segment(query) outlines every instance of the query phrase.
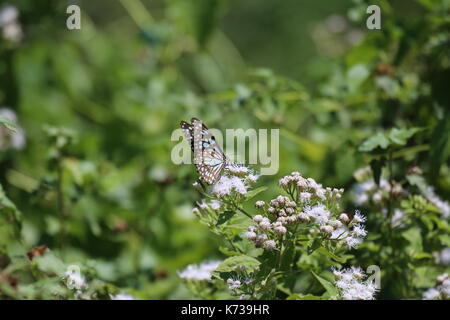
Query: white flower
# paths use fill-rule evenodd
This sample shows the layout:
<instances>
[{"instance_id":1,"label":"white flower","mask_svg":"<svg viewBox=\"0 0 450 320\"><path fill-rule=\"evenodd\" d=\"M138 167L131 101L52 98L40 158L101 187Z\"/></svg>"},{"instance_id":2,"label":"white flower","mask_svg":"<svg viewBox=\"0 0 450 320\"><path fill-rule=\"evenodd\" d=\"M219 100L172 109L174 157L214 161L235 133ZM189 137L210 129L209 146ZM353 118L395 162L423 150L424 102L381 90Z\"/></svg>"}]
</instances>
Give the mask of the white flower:
<instances>
[{"instance_id":1,"label":"white flower","mask_svg":"<svg viewBox=\"0 0 450 320\"><path fill-rule=\"evenodd\" d=\"M316 196L323 200L326 200L325 191L324 189L319 188L315 190L317 191L315 192Z\"/></svg>"},{"instance_id":2,"label":"white flower","mask_svg":"<svg viewBox=\"0 0 450 320\"><path fill-rule=\"evenodd\" d=\"M121 293L114 295L110 295L111 300L135 300L137 299L133 296L129 294Z\"/></svg>"},{"instance_id":3,"label":"white flower","mask_svg":"<svg viewBox=\"0 0 450 320\"><path fill-rule=\"evenodd\" d=\"M260 175L253 174L249 174L247 177L247 179L250 183L254 183L259 179Z\"/></svg>"},{"instance_id":4,"label":"white flower","mask_svg":"<svg viewBox=\"0 0 450 320\"><path fill-rule=\"evenodd\" d=\"M3 30L3 37L8 40L14 42L19 42L23 35L21 26L18 21L19 12L16 7L10 5L6 5L0 12L0 26Z\"/></svg>"},{"instance_id":5,"label":"white flower","mask_svg":"<svg viewBox=\"0 0 450 320\"><path fill-rule=\"evenodd\" d=\"M16 7L10 5L6 5L0 12L0 27L2 27L8 24L15 23L19 15L19 13Z\"/></svg>"},{"instance_id":6,"label":"white flower","mask_svg":"<svg viewBox=\"0 0 450 320\"><path fill-rule=\"evenodd\" d=\"M333 231L330 238L333 239L342 239L348 236L349 232L347 228L343 226L338 228Z\"/></svg>"},{"instance_id":7,"label":"white flower","mask_svg":"<svg viewBox=\"0 0 450 320\"><path fill-rule=\"evenodd\" d=\"M178 272L179 277L183 279L190 280L195 280L199 281L206 280L210 280L212 275L212 273L218 266L221 262L222 261L206 261L208 262L204 262L199 265L192 264L187 266L185 269L180 272Z\"/></svg>"},{"instance_id":8,"label":"white flower","mask_svg":"<svg viewBox=\"0 0 450 320\"><path fill-rule=\"evenodd\" d=\"M217 196L222 197L226 195L230 195L233 190L238 193L241 194L245 194L247 193L247 189L248 187L243 180L238 177L234 176L230 177L224 176L222 176L219 181L215 184L212 190L212 193Z\"/></svg>"},{"instance_id":9,"label":"white flower","mask_svg":"<svg viewBox=\"0 0 450 320\"><path fill-rule=\"evenodd\" d=\"M346 243L349 248L350 249L355 248L359 247L357 246L362 243L362 239L360 238L349 236L351 237L346 237L345 240Z\"/></svg>"},{"instance_id":10,"label":"white flower","mask_svg":"<svg viewBox=\"0 0 450 320\"><path fill-rule=\"evenodd\" d=\"M213 210L217 210L220 209L221 205L221 202L217 200L212 200L209 205L210 205L210 206Z\"/></svg>"},{"instance_id":11,"label":"white flower","mask_svg":"<svg viewBox=\"0 0 450 320\"><path fill-rule=\"evenodd\" d=\"M208 206L204 199L202 199L201 203L198 203L198 207L203 210L207 209L208 207Z\"/></svg>"},{"instance_id":12,"label":"white flower","mask_svg":"<svg viewBox=\"0 0 450 320\"><path fill-rule=\"evenodd\" d=\"M347 214L346 213L342 213L341 215L340 213L339 219L343 222L349 222L349 218Z\"/></svg>"},{"instance_id":13,"label":"white flower","mask_svg":"<svg viewBox=\"0 0 450 320\"><path fill-rule=\"evenodd\" d=\"M332 234L334 230L334 228L333 227L328 225L323 225L325 226L321 226L320 229L323 232L328 234Z\"/></svg>"},{"instance_id":14,"label":"white flower","mask_svg":"<svg viewBox=\"0 0 450 320\"><path fill-rule=\"evenodd\" d=\"M274 228L274 231L278 233L279 235L283 235L286 234L287 230L285 227L281 226L278 226Z\"/></svg>"},{"instance_id":15,"label":"white flower","mask_svg":"<svg viewBox=\"0 0 450 320\"><path fill-rule=\"evenodd\" d=\"M263 247L266 249L272 249L276 248L276 244L274 240L268 240L264 242Z\"/></svg>"},{"instance_id":16,"label":"white flower","mask_svg":"<svg viewBox=\"0 0 450 320\"><path fill-rule=\"evenodd\" d=\"M365 275L361 268L357 267L352 267L352 268L340 270L332 270L338 280L335 283L335 284L339 291L341 298L345 300L373 300L377 289L373 282L369 281L364 281Z\"/></svg>"},{"instance_id":17,"label":"white flower","mask_svg":"<svg viewBox=\"0 0 450 320\"><path fill-rule=\"evenodd\" d=\"M241 286L241 281L237 279L237 280L230 278L228 279L227 280L227 284L229 289L231 290L235 290L240 288Z\"/></svg>"},{"instance_id":18,"label":"white flower","mask_svg":"<svg viewBox=\"0 0 450 320\"><path fill-rule=\"evenodd\" d=\"M429 289L423 293L423 300L434 300L438 299L440 295L440 291L435 288L431 288Z\"/></svg>"},{"instance_id":19,"label":"white flower","mask_svg":"<svg viewBox=\"0 0 450 320\"><path fill-rule=\"evenodd\" d=\"M367 235L367 231L365 229L363 225L359 224L355 224L353 227L352 232L353 235L357 237L365 237Z\"/></svg>"},{"instance_id":20,"label":"white flower","mask_svg":"<svg viewBox=\"0 0 450 320\"><path fill-rule=\"evenodd\" d=\"M250 170L246 167L242 165L232 164L230 164L225 167L226 168L224 169L234 175L241 175L249 173Z\"/></svg>"},{"instance_id":21,"label":"white flower","mask_svg":"<svg viewBox=\"0 0 450 320\"><path fill-rule=\"evenodd\" d=\"M300 195L300 199L302 203L309 203L311 198L311 193L307 192L301 192Z\"/></svg>"},{"instance_id":22,"label":"white flower","mask_svg":"<svg viewBox=\"0 0 450 320\"><path fill-rule=\"evenodd\" d=\"M400 209L396 208L398 209L395 209L392 216L391 221L393 227L399 227L403 226L403 220L405 217L405 216L404 212Z\"/></svg>"},{"instance_id":23,"label":"white flower","mask_svg":"<svg viewBox=\"0 0 450 320\"><path fill-rule=\"evenodd\" d=\"M78 291L87 288L87 284L85 279L83 275L81 274L80 269L78 266L69 266L68 270L64 273L65 277L65 282L66 286L70 289L73 289Z\"/></svg>"},{"instance_id":24,"label":"white flower","mask_svg":"<svg viewBox=\"0 0 450 320\"><path fill-rule=\"evenodd\" d=\"M257 234L256 233L251 231L247 231L245 234L246 238L249 240L255 240L257 236Z\"/></svg>"},{"instance_id":25,"label":"white flower","mask_svg":"<svg viewBox=\"0 0 450 320\"><path fill-rule=\"evenodd\" d=\"M297 214L298 219L304 222L309 222L310 218L306 213L302 212L301 212Z\"/></svg>"},{"instance_id":26,"label":"white flower","mask_svg":"<svg viewBox=\"0 0 450 320\"><path fill-rule=\"evenodd\" d=\"M326 224L328 221L330 217L330 212L326 209L324 205L320 204L319 204L310 208L306 208L305 212L309 217L314 219L317 223L322 224Z\"/></svg>"},{"instance_id":27,"label":"white flower","mask_svg":"<svg viewBox=\"0 0 450 320\"><path fill-rule=\"evenodd\" d=\"M440 263L444 265L450 265L450 248L445 248L440 252L438 253L437 258L438 263Z\"/></svg>"},{"instance_id":28,"label":"white flower","mask_svg":"<svg viewBox=\"0 0 450 320\"><path fill-rule=\"evenodd\" d=\"M255 206L255 207L260 208L264 207L265 203L264 201L256 201Z\"/></svg>"},{"instance_id":29,"label":"white flower","mask_svg":"<svg viewBox=\"0 0 450 320\"><path fill-rule=\"evenodd\" d=\"M377 204L381 203L382 199L382 192L380 191L375 192L372 196L372 201Z\"/></svg>"},{"instance_id":30,"label":"white flower","mask_svg":"<svg viewBox=\"0 0 450 320\"><path fill-rule=\"evenodd\" d=\"M366 217L361 214L359 210L356 210L353 218L352 221L357 223L361 223L366 221Z\"/></svg>"},{"instance_id":31,"label":"white flower","mask_svg":"<svg viewBox=\"0 0 450 320\"><path fill-rule=\"evenodd\" d=\"M423 299L426 300L448 299L450 299L450 278L449 274L445 273L437 277L437 281L438 285L434 288L429 289L423 293Z\"/></svg>"},{"instance_id":32,"label":"white flower","mask_svg":"<svg viewBox=\"0 0 450 320\"><path fill-rule=\"evenodd\" d=\"M271 224L269 219L267 218L263 218L263 220L259 223L259 227L264 230L268 230L271 229Z\"/></svg>"},{"instance_id":33,"label":"white flower","mask_svg":"<svg viewBox=\"0 0 450 320\"><path fill-rule=\"evenodd\" d=\"M450 206L448 201L445 201L440 198L434 191L433 187L429 186L426 188L426 192L424 192L424 194L428 201L441 211L442 215L442 217L446 219L446 218L450 217Z\"/></svg>"},{"instance_id":34,"label":"white flower","mask_svg":"<svg viewBox=\"0 0 450 320\"><path fill-rule=\"evenodd\" d=\"M263 216L258 214L259 215L255 215L253 218L253 221L257 223L261 223L259 222L263 221L264 217Z\"/></svg>"}]
</instances>

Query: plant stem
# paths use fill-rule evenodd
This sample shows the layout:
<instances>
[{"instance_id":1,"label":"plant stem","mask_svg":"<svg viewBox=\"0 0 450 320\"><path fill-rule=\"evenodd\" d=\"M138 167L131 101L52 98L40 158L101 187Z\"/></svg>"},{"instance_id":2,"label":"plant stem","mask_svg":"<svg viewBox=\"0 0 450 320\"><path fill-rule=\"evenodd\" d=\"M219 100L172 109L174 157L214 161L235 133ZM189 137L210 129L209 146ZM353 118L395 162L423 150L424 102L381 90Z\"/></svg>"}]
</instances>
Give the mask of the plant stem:
<instances>
[{"instance_id":1,"label":"plant stem","mask_svg":"<svg viewBox=\"0 0 450 320\"><path fill-rule=\"evenodd\" d=\"M240 211L244 214L249 218L252 219L252 216L242 208L236 205L235 204L236 209Z\"/></svg>"},{"instance_id":2,"label":"plant stem","mask_svg":"<svg viewBox=\"0 0 450 320\"><path fill-rule=\"evenodd\" d=\"M58 159L57 170L57 190L56 188L57 196L57 209L60 220L60 250L62 251L64 247L65 237L65 208L63 188L63 176L62 159L60 158Z\"/></svg>"}]
</instances>

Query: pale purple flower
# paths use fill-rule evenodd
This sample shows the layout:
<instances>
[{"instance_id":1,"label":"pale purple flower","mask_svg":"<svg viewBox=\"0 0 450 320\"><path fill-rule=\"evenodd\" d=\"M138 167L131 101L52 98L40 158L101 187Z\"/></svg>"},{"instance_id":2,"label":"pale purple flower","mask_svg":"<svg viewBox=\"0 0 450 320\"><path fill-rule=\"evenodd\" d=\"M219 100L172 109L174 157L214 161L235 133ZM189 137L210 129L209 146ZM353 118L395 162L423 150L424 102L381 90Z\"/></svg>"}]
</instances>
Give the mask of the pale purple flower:
<instances>
[{"instance_id":1,"label":"pale purple flower","mask_svg":"<svg viewBox=\"0 0 450 320\"><path fill-rule=\"evenodd\" d=\"M324 205L320 204L319 204L309 208L305 208L305 213L316 222L320 224L326 224L328 221L330 217L330 212L326 209Z\"/></svg>"}]
</instances>

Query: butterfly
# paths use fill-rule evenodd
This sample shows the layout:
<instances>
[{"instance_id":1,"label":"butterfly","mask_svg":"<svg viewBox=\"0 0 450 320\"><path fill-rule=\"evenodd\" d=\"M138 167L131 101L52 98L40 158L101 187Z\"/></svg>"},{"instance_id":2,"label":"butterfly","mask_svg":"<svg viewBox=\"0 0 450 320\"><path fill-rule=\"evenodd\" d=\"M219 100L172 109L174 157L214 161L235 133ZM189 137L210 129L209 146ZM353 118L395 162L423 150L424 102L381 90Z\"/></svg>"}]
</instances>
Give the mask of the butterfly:
<instances>
[{"instance_id":1,"label":"butterfly","mask_svg":"<svg viewBox=\"0 0 450 320\"><path fill-rule=\"evenodd\" d=\"M201 179L210 185L216 183L220 178L222 170L229 165L232 164L223 152L215 138L204 124L198 118L192 118L190 123L183 121L179 123L187 140L190 144L191 148L194 153L194 163Z\"/></svg>"}]
</instances>

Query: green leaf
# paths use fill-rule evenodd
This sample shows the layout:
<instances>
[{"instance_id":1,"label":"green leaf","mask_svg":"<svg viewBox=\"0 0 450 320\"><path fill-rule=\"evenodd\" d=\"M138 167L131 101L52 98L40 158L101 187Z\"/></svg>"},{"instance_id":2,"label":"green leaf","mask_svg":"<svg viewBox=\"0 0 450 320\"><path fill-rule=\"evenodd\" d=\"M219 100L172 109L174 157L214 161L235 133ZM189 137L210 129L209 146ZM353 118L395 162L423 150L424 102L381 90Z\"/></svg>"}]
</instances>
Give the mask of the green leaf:
<instances>
[{"instance_id":1,"label":"green leaf","mask_svg":"<svg viewBox=\"0 0 450 320\"><path fill-rule=\"evenodd\" d=\"M403 238L404 238L409 242L409 246L406 249L406 250L410 256L414 256L419 253L424 251L423 250L422 239L421 232L419 228L410 228L402 233Z\"/></svg>"},{"instance_id":2,"label":"green leaf","mask_svg":"<svg viewBox=\"0 0 450 320\"><path fill-rule=\"evenodd\" d=\"M66 267L62 261L51 252L46 252L44 255L38 256L34 258L33 262L35 262L39 269L44 272L50 274L54 273L59 275L63 273L65 271Z\"/></svg>"},{"instance_id":3,"label":"green leaf","mask_svg":"<svg viewBox=\"0 0 450 320\"><path fill-rule=\"evenodd\" d=\"M362 64L357 64L350 68L347 73L347 82L349 87L349 91L353 92L354 91L360 86L362 82L363 82L367 79L370 74L370 73L366 65Z\"/></svg>"},{"instance_id":4,"label":"green leaf","mask_svg":"<svg viewBox=\"0 0 450 320\"><path fill-rule=\"evenodd\" d=\"M321 277L315 273L316 272L311 271L312 273L325 289L329 297L330 298L334 298L338 296L338 291L336 287L329 281Z\"/></svg>"},{"instance_id":5,"label":"green leaf","mask_svg":"<svg viewBox=\"0 0 450 320\"><path fill-rule=\"evenodd\" d=\"M392 143L398 145L402 146L406 144L409 138L410 138L416 133L422 130L423 129L419 128L413 127L415 128L403 129L394 128L390 131L389 136L389 138Z\"/></svg>"},{"instance_id":6,"label":"green leaf","mask_svg":"<svg viewBox=\"0 0 450 320\"><path fill-rule=\"evenodd\" d=\"M286 300L321 300L321 297L313 295L314 294L307 294L305 295L297 293L295 293L288 296Z\"/></svg>"},{"instance_id":7,"label":"green leaf","mask_svg":"<svg viewBox=\"0 0 450 320\"><path fill-rule=\"evenodd\" d=\"M417 187L421 192L426 194L427 192L427 184L423 176L418 174L410 174L412 175L407 175L406 178L410 184Z\"/></svg>"},{"instance_id":8,"label":"green leaf","mask_svg":"<svg viewBox=\"0 0 450 320\"><path fill-rule=\"evenodd\" d=\"M218 220L216 225L220 225L226 222L236 214L236 212L234 211L226 211L219 214Z\"/></svg>"},{"instance_id":9,"label":"green leaf","mask_svg":"<svg viewBox=\"0 0 450 320\"><path fill-rule=\"evenodd\" d=\"M230 257L226 259L217 267L215 271L218 272L232 272L241 267L245 267L247 271L251 272L255 270L260 264L260 262L256 259L252 257L245 255L238 255L240 256L236 256Z\"/></svg>"},{"instance_id":10,"label":"green leaf","mask_svg":"<svg viewBox=\"0 0 450 320\"><path fill-rule=\"evenodd\" d=\"M360 147L359 146L359 151L362 152L370 152L378 148L382 149L386 149L389 146L390 142L389 140L384 133L378 132L378 133L364 141Z\"/></svg>"},{"instance_id":11,"label":"green leaf","mask_svg":"<svg viewBox=\"0 0 450 320\"><path fill-rule=\"evenodd\" d=\"M340 257L331 252L325 248L324 247L320 247L317 251L323 254L340 263L345 263L347 259L345 258Z\"/></svg>"},{"instance_id":12,"label":"green leaf","mask_svg":"<svg viewBox=\"0 0 450 320\"><path fill-rule=\"evenodd\" d=\"M244 199L245 197L245 201L247 201L257 196L258 194L263 192L267 190L269 188L265 186L263 186L258 188L257 188L245 194Z\"/></svg>"},{"instance_id":13,"label":"green leaf","mask_svg":"<svg viewBox=\"0 0 450 320\"><path fill-rule=\"evenodd\" d=\"M320 247L321 243L322 242L318 239L315 239L308 248L307 250L309 255L313 253L314 251Z\"/></svg>"}]
</instances>

